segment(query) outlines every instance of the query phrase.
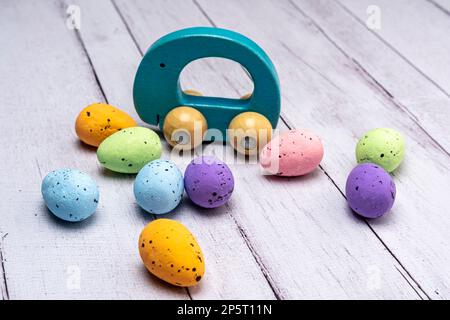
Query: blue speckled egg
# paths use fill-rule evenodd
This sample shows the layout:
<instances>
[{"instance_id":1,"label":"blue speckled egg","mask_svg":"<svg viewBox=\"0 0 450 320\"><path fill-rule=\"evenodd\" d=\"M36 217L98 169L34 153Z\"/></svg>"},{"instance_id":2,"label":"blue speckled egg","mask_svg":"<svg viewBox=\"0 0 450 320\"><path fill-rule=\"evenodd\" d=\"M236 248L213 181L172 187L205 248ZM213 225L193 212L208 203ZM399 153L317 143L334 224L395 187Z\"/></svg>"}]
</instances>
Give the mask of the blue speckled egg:
<instances>
[{"instance_id":1,"label":"blue speckled egg","mask_svg":"<svg viewBox=\"0 0 450 320\"><path fill-rule=\"evenodd\" d=\"M134 184L134 192L138 205L148 212L156 214L164 214L173 210L181 201L183 194L184 186L182 173L175 164L167 160L158 159L150 162L141 169L136 177Z\"/></svg>"},{"instance_id":2,"label":"blue speckled egg","mask_svg":"<svg viewBox=\"0 0 450 320\"><path fill-rule=\"evenodd\" d=\"M60 169L51 172L45 177L42 183L41 190L46 205L51 212L60 219L72 222L82 221L91 216L95 211L97 207L99 199L99 193L97 185L91 177L87 174L78 170L70 169Z\"/></svg>"}]
</instances>

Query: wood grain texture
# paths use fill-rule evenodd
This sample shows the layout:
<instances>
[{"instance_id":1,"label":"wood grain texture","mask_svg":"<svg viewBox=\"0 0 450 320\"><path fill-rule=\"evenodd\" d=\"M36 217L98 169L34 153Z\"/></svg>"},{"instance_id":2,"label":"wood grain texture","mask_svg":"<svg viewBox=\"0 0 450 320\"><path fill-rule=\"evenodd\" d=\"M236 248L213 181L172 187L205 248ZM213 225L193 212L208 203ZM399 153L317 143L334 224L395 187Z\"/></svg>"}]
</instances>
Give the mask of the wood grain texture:
<instances>
[{"instance_id":1,"label":"wood grain texture","mask_svg":"<svg viewBox=\"0 0 450 320\"><path fill-rule=\"evenodd\" d=\"M65 27L65 7L54 1L3 1L0 13L0 26L2 42L0 73L1 129L0 142L3 147L1 176L6 178L0 184L1 200L0 205L2 233L9 233L3 240L2 249L10 299L89 299L108 298L189 299L185 290L170 287L149 276L141 262L137 250L137 241L140 230L148 219L132 206L133 198L130 186L133 179L127 176L115 176L102 171L97 164L95 151L80 144L74 132L74 119L81 108L90 103L103 100L88 61L73 30ZM90 174L98 183L101 195L98 211L90 220L76 224L63 223L49 214L42 200L40 189L41 180L47 172L60 167L78 168Z\"/></svg>"},{"instance_id":2,"label":"wood grain texture","mask_svg":"<svg viewBox=\"0 0 450 320\"><path fill-rule=\"evenodd\" d=\"M3 257L3 241L7 234L3 234L0 230L0 300L8 300L9 298L9 292L7 282L7 278L4 267L5 260Z\"/></svg>"},{"instance_id":3,"label":"wood grain texture","mask_svg":"<svg viewBox=\"0 0 450 320\"><path fill-rule=\"evenodd\" d=\"M313 128L324 140L326 153L323 163L324 168L339 188L343 191L347 174L355 164L354 149L358 137L371 128L384 126L396 128L407 137L408 152L403 165L394 174L398 190L396 202L391 214L369 223L383 242L401 263L424 293L434 298L449 296L448 237L447 231L449 222L446 212L449 204L445 193L450 187L448 155L402 110L398 108L392 99L344 52L338 48L315 22L302 13L303 2L268 1L255 3L251 1L246 2L230 1L218 8L207 1L199 1L205 12L221 27L235 28L253 38L267 50L277 66L282 83L284 117L294 126ZM221 10L233 10L233 15L222 15ZM266 12L278 12L267 16ZM293 31L286 35L287 28ZM348 19L345 13L341 19Z\"/></svg>"},{"instance_id":4,"label":"wood grain texture","mask_svg":"<svg viewBox=\"0 0 450 320\"><path fill-rule=\"evenodd\" d=\"M186 198L180 206L171 214L164 217L177 219L187 226L196 236L204 252L206 265L206 274L199 286L189 289L191 297L195 299L241 299L245 298L254 299L274 299L275 297L260 268L246 244L232 218L227 212L228 208L222 208L215 210L199 210ZM103 89L109 102L117 105L129 112L138 120L138 117L133 107L132 90L132 82L138 65L142 58L126 27L111 1L71 1L65 3L76 3L84 13L83 18L83 26L80 32L81 38ZM172 30L166 28L162 32L156 19L151 19L151 27L147 35L148 42L141 51L145 51L149 45L159 37ZM190 155L183 157L175 155L171 156L170 149L163 139L163 143L165 147L163 158L170 159L179 165L182 172L191 159ZM195 81L208 66L203 64L194 66L186 76L186 85L196 88ZM232 90L229 84L222 78L217 78L217 74L207 72L209 83L216 83L216 88L224 92ZM159 17L170 17L174 10L169 7L159 7ZM242 72L238 65L234 66L219 64L223 69L228 68L230 75L234 72ZM174 28L186 26L189 21L183 21L178 17L172 21ZM98 20L98 11L108 18L108 24ZM122 199L130 206L134 206L134 199ZM137 214L145 216L149 219L152 215L138 212ZM116 195L117 201L121 201L122 196ZM128 180L124 187L129 187Z\"/></svg>"},{"instance_id":5,"label":"wood grain texture","mask_svg":"<svg viewBox=\"0 0 450 320\"><path fill-rule=\"evenodd\" d=\"M441 10L446 14L449 16L450 16L450 1L446 0L426 0L428 1L432 4L434 5Z\"/></svg>"},{"instance_id":6,"label":"wood grain texture","mask_svg":"<svg viewBox=\"0 0 450 320\"><path fill-rule=\"evenodd\" d=\"M401 109L428 134L449 154L450 148L450 130L448 126L450 119L450 97L437 86L431 82L413 65L400 55L378 35L378 31L373 32L366 27L365 20L359 20L350 13L346 14L347 9L335 2L329 1L297 1L298 6L318 24L324 33L335 46L342 50L363 75L376 87L388 96L396 108ZM403 10L398 12L403 15Z\"/></svg>"},{"instance_id":7,"label":"wood grain texture","mask_svg":"<svg viewBox=\"0 0 450 320\"><path fill-rule=\"evenodd\" d=\"M401 0L392 1L386 0L375 1L381 12L381 28L375 33L396 50L400 55L414 66L434 83L450 96L450 61L448 53L450 52L450 43L448 32L450 29L450 21L448 13L441 9L431 2L426 0L415 0L413 1ZM343 5L359 19L365 22L367 18L366 8L374 2L367 0L360 1L356 0L340 0Z\"/></svg>"},{"instance_id":8,"label":"wood grain texture","mask_svg":"<svg viewBox=\"0 0 450 320\"><path fill-rule=\"evenodd\" d=\"M412 66L400 55L362 25L358 26L358 21L350 15L344 8L326 1L302 1L297 4L321 29L328 39L348 56L362 72L369 74L378 89L385 92L393 105L402 110L418 125L415 130L416 134L410 137L423 147L421 148L409 143L408 150L414 153L414 157L421 156L423 163L433 167L440 167L449 160L442 157L433 164L429 163L430 158L437 159L429 153L431 142L424 142L418 133L422 131L439 143L438 147L442 149L444 154L448 154L448 148L450 144L448 123L450 114L450 99L434 84ZM425 258L421 263L417 263L417 259L411 258L410 262L415 265L413 270L405 263L406 267L419 282L431 284L426 290L433 298L448 297L449 273L447 266L448 256L447 245L448 241L443 230L439 235L432 236L423 230L422 222L408 221L411 217L406 216L405 226L396 232L411 234L411 238L423 246L419 254ZM422 216L426 213L425 221L429 224L429 230L450 222L445 213L448 202L445 193L450 174L446 171L424 169L420 171L415 169L405 181L403 170L395 174L397 179L402 179L401 184L408 184L408 192L418 191L410 186L417 185L423 186L418 199L416 195L406 198L412 209L416 208L416 214ZM391 243L386 241L393 238L397 243L392 248L401 248L395 253L401 261L405 261L398 252L411 257L410 251L417 252L418 248L414 245L410 247L409 251L405 251L401 241L391 233L386 239L385 229L380 229L375 224L375 229L391 248ZM432 285L429 281L428 267L429 260L434 265ZM428 201L428 206L419 207L414 205L413 199ZM421 163L414 163L415 168L420 167ZM423 11L423 15L427 16L429 11ZM433 258L439 256L438 261Z\"/></svg>"},{"instance_id":9,"label":"wood grain texture","mask_svg":"<svg viewBox=\"0 0 450 320\"><path fill-rule=\"evenodd\" d=\"M319 171L309 177L294 179L277 179L261 176L258 166L245 165L233 165L233 171L237 177L236 191L230 206L230 213L235 219L258 259L273 287L280 298L303 298L326 297L331 298L360 297L372 298L389 297L418 297L403 277L396 262L383 247L363 222L350 214L342 197L325 175ZM169 2L159 2L160 6L156 7L145 1L115 1L143 52L150 42L148 38L155 28L151 23L165 10L178 19L188 17L183 13L193 6L189 4ZM204 17L191 9L189 17L191 24L204 24ZM381 276L382 285L370 287L374 278L370 276L373 271ZM324 210L328 212L343 212L342 216L335 215L331 218L323 214ZM231 82L239 88L240 79L230 76ZM317 205L316 198L324 199L322 204ZM167 31L162 29L160 34L155 34L155 39ZM234 15L234 10L226 8L227 12ZM198 70L202 77L205 70ZM281 125L281 129L286 130L285 126ZM198 21L192 19L198 16ZM164 23L168 24L167 18Z\"/></svg>"},{"instance_id":10,"label":"wood grain texture","mask_svg":"<svg viewBox=\"0 0 450 320\"><path fill-rule=\"evenodd\" d=\"M0 56L0 116L1 168L1 180L0 223L0 296L4 299L54 298L131 299L227 299L356 298L373 299L388 298L409 299L450 297L449 221L445 212L450 204L444 192L450 189L448 151L448 97L437 82L377 36L367 30L348 10L332 1L222 1L186 1L66 0L50 1L3 1L0 5L0 38L4 41ZM180 28L200 25L213 25L230 28L249 36L264 48L277 66L282 86L282 116L289 127L309 127L323 138L326 152L322 168L305 177L282 179L262 175L257 164L245 164L229 147L209 144L204 151L230 162L236 181L235 193L227 206L214 210L199 210L187 198L174 213L167 216L181 221L195 234L205 254L207 274L199 286L188 290L170 287L148 274L138 257L137 238L142 227L154 218L136 206L132 190L133 175L119 175L102 169L97 163L95 150L79 143L73 129L74 119L81 108L92 102L106 100L138 118L132 103L132 81L143 52L160 36ZM351 214L341 193L347 174L355 163L354 148L358 136L375 126L392 126L406 135L408 144L407 159L394 176L399 194L391 215L368 223ZM41 200L40 181L47 172L59 167L74 167L87 172L98 182L101 195L98 213L81 224L66 224L52 217ZM202 60L192 64L183 76L183 85L210 95L239 96L251 89L251 83L238 65L225 61ZM81 8L81 31L70 30L65 26L67 6L73 4ZM191 157L170 154L183 171ZM169 158L170 150L165 143L164 158ZM279 130L288 130L286 124L280 121ZM440 104L433 106L433 96Z\"/></svg>"}]
</instances>

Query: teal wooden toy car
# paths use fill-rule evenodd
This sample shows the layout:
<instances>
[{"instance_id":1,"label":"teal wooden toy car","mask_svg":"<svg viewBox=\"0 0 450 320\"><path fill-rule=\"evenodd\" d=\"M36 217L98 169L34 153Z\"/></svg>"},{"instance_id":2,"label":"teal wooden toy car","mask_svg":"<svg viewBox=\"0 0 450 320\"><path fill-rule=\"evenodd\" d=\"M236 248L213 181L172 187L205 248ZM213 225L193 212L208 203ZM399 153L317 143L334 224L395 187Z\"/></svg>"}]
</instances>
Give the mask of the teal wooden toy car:
<instances>
[{"instance_id":1,"label":"teal wooden toy car","mask_svg":"<svg viewBox=\"0 0 450 320\"><path fill-rule=\"evenodd\" d=\"M209 27L196 27L179 30L166 35L155 42L147 51L140 64L135 78L133 92L135 107L142 120L153 125L158 125L164 132L166 138L172 146L181 146L187 149L197 146L204 140L229 140L238 151L248 154L254 149L258 149L260 131L264 129L272 130L277 124L280 112L280 95L279 82L275 67L265 52L254 42L241 34L228 30ZM254 90L250 97L243 99L234 99L193 95L182 91L179 80L182 69L192 61L207 57L219 57L236 61L246 68L254 83ZM229 129L242 129L239 135ZM267 132L269 140L271 132ZM193 135L199 136L194 139Z\"/></svg>"}]
</instances>

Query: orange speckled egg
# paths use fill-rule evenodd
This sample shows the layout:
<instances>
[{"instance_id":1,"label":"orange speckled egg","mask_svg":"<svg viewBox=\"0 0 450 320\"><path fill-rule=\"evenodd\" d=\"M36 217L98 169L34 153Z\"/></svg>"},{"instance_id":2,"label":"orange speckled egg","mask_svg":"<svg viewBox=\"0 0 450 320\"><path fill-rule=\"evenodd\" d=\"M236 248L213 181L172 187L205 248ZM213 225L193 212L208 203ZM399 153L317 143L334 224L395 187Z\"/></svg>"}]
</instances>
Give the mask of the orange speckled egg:
<instances>
[{"instance_id":1,"label":"orange speckled egg","mask_svg":"<svg viewBox=\"0 0 450 320\"><path fill-rule=\"evenodd\" d=\"M76 120L75 127L76 133L80 140L89 145L98 147L102 141L114 133L124 128L133 127L137 125L133 118L126 113L113 106L103 103L95 103L88 106L81 111Z\"/></svg>"},{"instance_id":2,"label":"orange speckled egg","mask_svg":"<svg viewBox=\"0 0 450 320\"><path fill-rule=\"evenodd\" d=\"M147 269L155 276L169 283L177 286L186 287L196 285L203 277L205 270L204 258L201 250L195 238L184 225L174 220L166 219L156 219L150 223L143 229L139 238L139 249L140 255Z\"/></svg>"}]
</instances>

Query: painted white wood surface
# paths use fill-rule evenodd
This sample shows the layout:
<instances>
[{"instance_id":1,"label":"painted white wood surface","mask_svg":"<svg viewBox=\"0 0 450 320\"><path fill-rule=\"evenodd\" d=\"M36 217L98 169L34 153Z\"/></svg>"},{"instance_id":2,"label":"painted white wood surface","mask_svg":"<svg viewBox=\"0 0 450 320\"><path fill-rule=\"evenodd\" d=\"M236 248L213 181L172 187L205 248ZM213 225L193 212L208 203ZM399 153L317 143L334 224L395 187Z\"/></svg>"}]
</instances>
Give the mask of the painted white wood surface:
<instances>
[{"instance_id":1,"label":"painted white wood surface","mask_svg":"<svg viewBox=\"0 0 450 320\"><path fill-rule=\"evenodd\" d=\"M448 123L450 112L450 101L437 86L428 81L425 76L399 56L373 33L367 30L364 25L358 26L358 21L350 16L346 17L346 10L335 3L323 1L302 1L297 4L321 29L331 42L338 46L364 73L368 73L375 82L375 87L389 92L388 96L394 106L410 115L411 119L419 125L414 132L424 132L439 143L443 153L448 155L448 148L450 144ZM415 185L419 186L423 196L407 198L409 210L421 218L417 221L412 215L404 215L407 220L391 231L374 224L374 228L419 283L423 283L422 288L434 298L448 298L449 276L448 262L450 258L448 248L449 238L446 231L449 227L450 220L446 214L449 202L446 193L449 187L448 158L438 156L439 160L432 164L429 159L436 159L434 155L436 151L431 142L425 142L416 134L410 135L421 147L409 143L408 150L421 158L412 168L424 167L423 171L415 168L404 181L404 169L396 174L396 179L402 179L401 184L405 186L408 194L419 191L410 187ZM430 170L427 168L442 167L442 163L446 166L445 170ZM441 226L440 232L436 233L430 230L439 230L433 226ZM425 8L422 13L426 17L429 11ZM404 234L409 236L399 238L398 234ZM411 246L403 246L406 242Z\"/></svg>"},{"instance_id":2,"label":"painted white wood surface","mask_svg":"<svg viewBox=\"0 0 450 320\"><path fill-rule=\"evenodd\" d=\"M342 191L347 174L354 165L354 148L358 137L371 128L385 126L396 128L407 136L408 152L404 163L394 176L399 192L391 214L369 223L376 233L431 298L447 297L449 293L449 267L448 232L450 220L447 214L448 200L446 193L450 188L448 156L424 133L406 113L396 107L395 103L379 89L345 53L337 49L324 33L291 2L278 1L254 2L229 1L219 8L206 1L199 1L205 11L219 26L237 29L253 38L269 51L278 69L282 84L284 114L290 122L297 126L312 127L320 134L325 143L327 153L322 165ZM220 10L232 10L234 15L222 15ZM277 15L267 15L266 12L277 12ZM293 31L286 35L287 28ZM344 14L341 19L349 19Z\"/></svg>"},{"instance_id":3,"label":"painted white wood surface","mask_svg":"<svg viewBox=\"0 0 450 320\"><path fill-rule=\"evenodd\" d=\"M228 213L229 208L221 208L217 210L198 210L186 197L182 204L171 214L164 217L178 219L189 228L196 236L204 252L207 272L200 285L189 290L193 299L203 299L238 298L271 299L275 297L251 252L241 235L233 219ZM70 1L66 2L78 4L83 14L83 26L80 30L80 34L102 87L109 102L122 108L139 119L134 109L132 95L132 81L142 57L111 1ZM164 140L165 149L163 157L175 161L183 172L192 157L170 157L170 150ZM113 199L104 199L105 202L123 201L133 208L135 198L124 198L119 194ZM218 88L223 92L233 90L225 80L219 79ZM198 65L190 74L199 77L206 66ZM153 27L147 38L152 42L156 40L154 34L159 30ZM98 20L98 11L108 18L108 23ZM178 18L172 24L182 27L187 24ZM137 209L137 214L145 216L149 220L152 215L144 213ZM160 16L168 16L169 10L165 10ZM243 72L239 66L235 64L235 71ZM123 188L131 188L131 184L127 181ZM194 82L191 78L186 78L187 84ZM210 83L217 79L210 77ZM170 31L166 29L161 35ZM157 25L153 19L153 26ZM238 185L235 192L239 192ZM125 78L128 83L123 83ZM240 201L234 198L233 201Z\"/></svg>"},{"instance_id":4,"label":"painted white wood surface","mask_svg":"<svg viewBox=\"0 0 450 320\"><path fill-rule=\"evenodd\" d=\"M378 31L374 32L366 28L365 21L347 14L346 9L334 1L306 1L296 2L298 7L319 25L330 41L347 55L350 60L357 66L359 71L376 87L390 97L394 106L409 114L412 118L416 122L448 153L450 149L450 129L448 125L450 121L450 97L437 86L428 80L416 67L412 65L394 50L379 37ZM415 46L425 51L426 46ZM380 18L384 21L383 10ZM401 10L398 14L403 14Z\"/></svg>"},{"instance_id":5,"label":"painted white wood surface","mask_svg":"<svg viewBox=\"0 0 450 320\"><path fill-rule=\"evenodd\" d=\"M285 181L271 180L261 177L256 167L235 166L235 174L243 174L245 178L239 179L240 183L246 183L246 190L240 191L234 196L234 203L239 205L232 213L249 240L279 296L284 298L313 297L323 297L325 292L328 297L348 297L357 296L376 297L383 296L390 297L397 294L403 296L405 281L389 263L379 271L387 276L384 280L394 281L392 287L368 289L368 272L377 267L377 261L390 261L392 257L388 257L379 254L380 246L374 239L367 239L367 235L356 241L361 245L373 248L372 256L363 258L359 257L360 247L355 248L351 242L360 237L359 231L346 227L346 235L342 236L342 230L333 230L335 221L325 217L318 217L321 208L314 208L314 201L306 193L309 188L317 190L316 197L323 198L330 195L331 210L346 210L339 191L333 189L331 182L321 172L317 179L285 184ZM148 39L149 30L155 29L152 23L158 15L184 17L183 13L193 7L189 4L161 5L158 10L165 10L166 14L153 8L150 3L143 1L136 2L116 1L124 16L126 21L130 21L130 28L138 43L143 43L143 52L149 44ZM332 230L325 239L318 237L322 229ZM329 256L331 251L343 251L343 255L337 258ZM324 261L322 265L309 265L304 262L313 260ZM230 77L235 86L239 84L240 78ZM199 20L195 24L202 23L204 19L198 11ZM291 233L286 231L289 225L294 226ZM292 259L292 251L298 255L297 259ZM196 17L191 9L189 19ZM321 250L310 249L320 244ZM310 228L312 224L318 225L318 229ZM307 212L305 217L298 216L302 212ZM353 273L353 277L348 278L348 272ZM354 221L354 217L350 216L348 221ZM259 212L260 216L255 216L254 212ZM329 242L330 236L335 242ZM314 217L307 216L310 212ZM280 234L286 234L281 239ZM218 80L211 79L210 83ZM300 236L302 241L296 240ZM156 39L161 34L156 34ZM345 252L345 247L350 252ZM329 271L335 269L340 271ZM168 31L163 30L162 34Z\"/></svg>"},{"instance_id":6,"label":"painted white wood surface","mask_svg":"<svg viewBox=\"0 0 450 320\"><path fill-rule=\"evenodd\" d=\"M5 229L13 229L5 243L7 276L12 279L9 286L11 298L24 297L38 297L43 293L55 298L177 298L186 297L184 290L167 290L154 295L161 283L153 279L143 267L137 252L136 240L142 227L151 220L151 216L144 213L135 205L132 193L132 176L117 175L101 170L97 164L94 149L81 147L73 132L73 122L77 113L85 104L104 99L100 96L89 65L70 56L53 68L74 74L71 79L62 78L58 91L65 91L64 95L53 92L61 101L57 105L61 105L61 111L48 115L41 121L42 127L34 130L46 132L41 136L36 136L36 141L51 141L45 129L49 122L55 123L53 135L61 128L62 137L59 142L65 145L64 151L57 150L58 145L41 151L47 156L38 159L43 174L57 167L70 165L87 171L97 180L101 190L101 209L90 224L90 229L85 230L86 226L80 225L72 238L65 234L67 224L57 223L64 228L52 231L55 223L52 218L48 223L51 231L44 229L39 241L33 239L33 243L41 247L23 246L22 242L9 237L16 235L21 238L20 228L14 227L15 220L10 216ZM213 239L202 245L209 263L207 278L197 290L197 297L220 298L225 296L231 298L274 298L273 294L235 225L220 219L220 215L209 217L208 225L202 222L202 216L198 215L191 219L198 229L205 229L204 236ZM110 87L115 86L119 93L125 93L127 102L131 102L131 87L127 88L127 81L120 83L124 71L127 79L132 79L135 71L132 64L141 61L137 54L133 60L133 51L124 52L130 60L120 60L121 55L114 55L114 59L108 59L112 51L104 53L105 66L120 69L113 77L110 73ZM61 50L74 51L84 54L74 32L64 28L64 6L48 7L53 19L44 16L46 29L59 23L62 35L49 42L46 50L51 51L54 45L62 46ZM66 259L80 268L82 281L80 290L67 290L65 277ZM34 207L26 210L34 213L38 211L48 220L48 213L43 207L39 192L40 176L32 186ZM96 26L88 23L95 23L94 15L90 20L86 7L84 21L86 29L96 30ZM21 262L31 255L40 258L38 266ZM43 281L32 286L28 277L35 277L40 274L46 275ZM40 229L34 220L29 220L29 234ZM77 46L71 47L62 45L59 38L71 40ZM27 105L44 105L47 101L35 96L35 102ZM120 37L116 29L108 29L108 37ZM47 250L55 243L60 245L62 252ZM68 84L76 88L76 92L64 90ZM131 112L131 105L123 100L124 108ZM76 70L64 68L64 63L70 63ZM9 209L14 215L20 209L13 206ZM88 248L107 248L103 253ZM125 282L110 282L119 276ZM52 77L58 79L59 75L52 69ZM100 7L95 9L93 13L104 12ZM112 18L117 16L111 5ZM69 240L72 245L59 244ZM126 269L120 265L133 265ZM18 286L27 292L17 291ZM37 85L30 81L28 87ZM118 49L105 44L111 50ZM213 267L217 264L221 267L217 270ZM61 264L52 262L61 259ZM51 262L54 268L46 266ZM33 37L41 35L37 31ZM105 70L100 68L98 75ZM157 282L156 288L151 282ZM65 156L59 156L62 151ZM188 220L187 225L192 229Z\"/></svg>"},{"instance_id":7,"label":"painted white wood surface","mask_svg":"<svg viewBox=\"0 0 450 320\"><path fill-rule=\"evenodd\" d=\"M136 298L158 299L167 298L189 299L186 291L167 286L146 273L136 251L137 239L141 228L148 219L133 207L129 185L133 182L132 177L104 173L97 164L94 150L80 144L74 133L74 120L81 107L102 99L87 59L75 35L65 27L65 6L53 1L4 1L0 10L0 25L2 36L0 91L2 116L0 142L3 147L0 190L2 199L0 206L2 232L9 234L3 239L2 249L10 299L49 298ZM46 173L59 167L73 167L88 172L98 183L101 195L98 212L90 219L78 224L69 224L58 221L46 209L40 194L41 180ZM124 201L106 201L118 198L118 193Z\"/></svg>"},{"instance_id":8,"label":"painted white wood surface","mask_svg":"<svg viewBox=\"0 0 450 320\"><path fill-rule=\"evenodd\" d=\"M219 6L211 1L93 1L80 0L60 2L12 1L0 3L0 31L6 50L0 51L0 109L9 111L0 113L0 141L3 147L1 175L11 178L0 181L0 211L4 213L0 223L1 244L8 290L0 279L2 298L180 298L313 298L435 298L449 296L448 235L449 220L444 213L449 204L440 191L449 189L448 157L418 125L422 123L423 114L402 111L360 68L365 64L376 67L375 58L359 61L358 52L354 61L335 47L310 20L302 15L302 10L314 13L318 7L302 2L294 6L289 2L226 1ZM326 150L323 166L330 178L320 169L305 178L281 179L262 176L257 165L233 164L236 187L231 203L213 213L195 208L186 200L171 217L183 221L196 235L207 258L207 274L201 285L188 291L169 287L149 275L143 267L137 253L136 240L141 228L153 218L135 206L131 188L133 177L115 174L102 170L97 163L94 150L78 143L73 130L73 122L79 110L91 102L105 99L136 116L132 103L132 80L142 52L160 36L181 27L212 24L241 31L263 46L277 66L282 86L284 118L290 126L311 128L322 136ZM380 124L398 128L407 136L409 153L404 165L395 175L399 196L392 214L369 225L352 215L335 184L342 190L346 175L354 164L353 151L357 135ZM99 210L93 218L77 226L64 224L51 217L42 202L39 189L41 179L48 171L64 166L76 167L90 173L99 183L101 194ZM192 65L183 83L206 93L238 96L248 90L250 84L238 67L229 63L209 61ZM65 26L67 4L80 5L83 25L79 34ZM429 81L400 64L412 77L416 88L422 83L430 95L436 90ZM235 158L231 149L213 145L207 150L229 160ZM381 72L381 86L389 85L406 94L406 89ZM333 28L332 21L351 18L340 8L333 20L323 19L324 28ZM335 27L337 41L345 42L347 20L341 30ZM440 130L427 121L422 124L432 137ZM80 271L81 289L71 288L76 271ZM349 24L358 36L366 32L362 26ZM174 157L183 170L189 157ZM383 49L389 59L398 57L388 49ZM354 112L368 116L362 120ZM287 130L281 122L279 128Z\"/></svg>"},{"instance_id":9,"label":"painted white wood surface","mask_svg":"<svg viewBox=\"0 0 450 320\"><path fill-rule=\"evenodd\" d=\"M427 0L429 1L445 13L450 16L450 1L446 0Z\"/></svg>"},{"instance_id":10,"label":"painted white wood surface","mask_svg":"<svg viewBox=\"0 0 450 320\"><path fill-rule=\"evenodd\" d=\"M375 32L390 45L402 56L419 70L450 96L450 61L449 57L450 47L450 39L449 35L450 25L450 18L449 14L439 8L430 1L424 0L397 0L393 1L385 0L377 0L376 2L369 0L340 0L345 7L361 20L365 22L367 18L366 8L370 5L376 5L380 8L381 14L381 28Z\"/></svg>"}]
</instances>

